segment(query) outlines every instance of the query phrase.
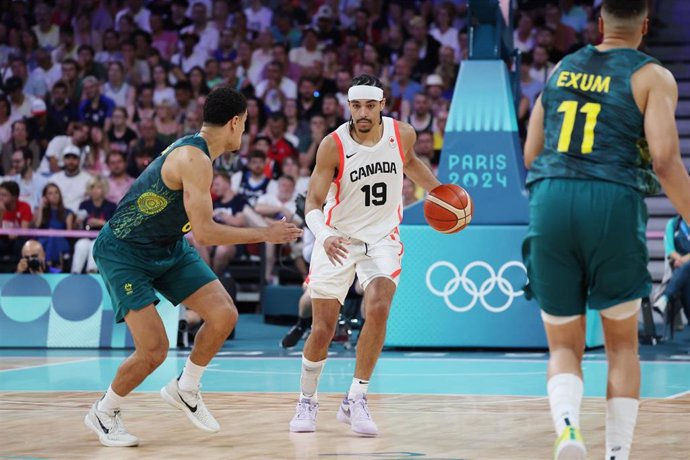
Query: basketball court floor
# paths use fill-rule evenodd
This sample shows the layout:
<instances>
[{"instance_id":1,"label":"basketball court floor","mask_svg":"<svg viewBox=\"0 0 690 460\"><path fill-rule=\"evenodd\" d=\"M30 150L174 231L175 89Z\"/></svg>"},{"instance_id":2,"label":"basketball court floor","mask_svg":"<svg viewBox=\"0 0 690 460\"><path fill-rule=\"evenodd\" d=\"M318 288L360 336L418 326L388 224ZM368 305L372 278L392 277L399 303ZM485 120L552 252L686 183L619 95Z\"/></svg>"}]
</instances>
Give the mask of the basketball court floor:
<instances>
[{"instance_id":1,"label":"basketball court floor","mask_svg":"<svg viewBox=\"0 0 690 460\"><path fill-rule=\"evenodd\" d=\"M141 439L140 447L120 449L102 447L83 423L83 417L94 400L104 391L129 350L0 350L0 458L167 458L284 459L320 458L367 459L549 459L554 438L545 391L546 353L539 351L511 352L498 351L468 352L385 351L370 384L370 407L381 432L377 438L360 438L334 419L338 405L350 382L354 368L354 351L334 344L320 383L320 403L317 434L292 434L287 431L299 387L300 349L282 350L276 345L287 327L262 324L259 316L241 315L236 340L229 341L202 378L204 398L221 425L221 432L212 436L196 430L183 415L160 400L158 390L182 370L188 351L173 350L164 364L126 400L122 413L129 430ZM654 347L642 346L642 401L631 459L690 459L690 333L678 334L673 342ZM584 362L585 392L581 420L590 458L604 457L605 390L606 364L603 348L588 351Z\"/></svg>"}]
</instances>

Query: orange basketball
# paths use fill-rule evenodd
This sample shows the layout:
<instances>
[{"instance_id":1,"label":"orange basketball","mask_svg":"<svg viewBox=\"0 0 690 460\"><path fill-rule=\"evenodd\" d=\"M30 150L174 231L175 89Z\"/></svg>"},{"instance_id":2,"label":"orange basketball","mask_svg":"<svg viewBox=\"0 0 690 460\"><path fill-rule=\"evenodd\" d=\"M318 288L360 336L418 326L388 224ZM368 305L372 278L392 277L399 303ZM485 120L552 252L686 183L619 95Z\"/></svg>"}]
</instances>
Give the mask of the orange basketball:
<instances>
[{"instance_id":1,"label":"orange basketball","mask_svg":"<svg viewBox=\"0 0 690 460\"><path fill-rule=\"evenodd\" d=\"M442 233L455 233L463 229L470 223L472 215L473 209L472 201L469 195L462 187L452 184L442 184L431 191L426 198L424 205L424 215L429 225L436 230Z\"/></svg>"}]
</instances>

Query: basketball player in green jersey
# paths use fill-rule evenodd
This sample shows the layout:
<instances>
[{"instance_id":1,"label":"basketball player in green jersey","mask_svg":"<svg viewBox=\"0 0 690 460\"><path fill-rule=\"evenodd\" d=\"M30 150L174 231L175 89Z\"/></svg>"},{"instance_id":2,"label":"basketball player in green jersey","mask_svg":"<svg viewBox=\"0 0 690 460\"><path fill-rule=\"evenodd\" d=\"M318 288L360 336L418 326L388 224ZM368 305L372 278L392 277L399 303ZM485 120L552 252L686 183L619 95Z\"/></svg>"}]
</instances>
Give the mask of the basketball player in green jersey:
<instances>
[{"instance_id":1,"label":"basketball player in green jersey","mask_svg":"<svg viewBox=\"0 0 690 460\"><path fill-rule=\"evenodd\" d=\"M165 329L155 307L158 301L155 289L175 305L182 303L205 320L196 337L194 347L179 378L174 378L160 392L166 402L183 411L196 427L207 432L218 432L219 425L204 405L199 389L200 379L207 365L223 344L236 323L238 314L232 300L215 275L188 243L184 235L193 229L196 241L204 245L221 245L262 242L283 243L294 241L302 232L292 224L282 221L265 228L236 228L215 223L212 217L211 185L213 176L212 161L225 152L239 149L246 118L247 101L241 94L229 88L218 88L210 93L203 108L203 124L200 132L177 140L149 165L120 202L115 214L96 239L92 253L111 297L116 322L127 322L135 344L135 352L123 362L105 396L94 404L85 418L86 425L97 434L103 445L117 447L138 445L138 439L126 431L120 416L120 405L124 397L134 389L164 361L169 347Z\"/></svg>"},{"instance_id":2,"label":"basketball player in green jersey","mask_svg":"<svg viewBox=\"0 0 690 460\"><path fill-rule=\"evenodd\" d=\"M530 170L526 181L531 195L529 231L522 248L529 279L528 290L539 300L549 344L548 390L551 412L557 435L554 454L557 459L585 459L586 452L579 428L579 412L583 391L581 361L585 346L585 306L601 313L608 363L606 434L606 460L623 460L629 457L639 404L640 376L637 335L637 314L643 297L649 295L651 286L645 237L647 214L643 196L658 192L657 177L674 206L686 220L690 218L690 180L681 160L674 116L678 90L673 76L654 59L636 50L647 30L647 0L604 0L599 26L604 38L600 45L586 47L564 58L547 83L531 117L525 149L525 164Z\"/></svg>"}]
</instances>

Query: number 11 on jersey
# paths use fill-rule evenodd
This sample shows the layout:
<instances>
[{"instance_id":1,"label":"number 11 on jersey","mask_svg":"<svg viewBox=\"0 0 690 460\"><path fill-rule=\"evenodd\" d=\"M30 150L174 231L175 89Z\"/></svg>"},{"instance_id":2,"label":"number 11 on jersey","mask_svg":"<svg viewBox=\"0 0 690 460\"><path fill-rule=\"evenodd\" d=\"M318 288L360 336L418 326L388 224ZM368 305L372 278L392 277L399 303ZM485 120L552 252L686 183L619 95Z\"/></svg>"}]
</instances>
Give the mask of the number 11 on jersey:
<instances>
[{"instance_id":1,"label":"number 11 on jersey","mask_svg":"<svg viewBox=\"0 0 690 460\"><path fill-rule=\"evenodd\" d=\"M563 101L558 108L558 112L564 112L564 117L559 138L557 151L561 152L565 152L569 151L574 126L578 111L578 102L570 100L568 101ZM593 151L594 139L594 130L597 123L597 118L601 110L601 105L597 103L585 103L578 112L586 114L586 117L581 148L581 154L588 154Z\"/></svg>"}]
</instances>

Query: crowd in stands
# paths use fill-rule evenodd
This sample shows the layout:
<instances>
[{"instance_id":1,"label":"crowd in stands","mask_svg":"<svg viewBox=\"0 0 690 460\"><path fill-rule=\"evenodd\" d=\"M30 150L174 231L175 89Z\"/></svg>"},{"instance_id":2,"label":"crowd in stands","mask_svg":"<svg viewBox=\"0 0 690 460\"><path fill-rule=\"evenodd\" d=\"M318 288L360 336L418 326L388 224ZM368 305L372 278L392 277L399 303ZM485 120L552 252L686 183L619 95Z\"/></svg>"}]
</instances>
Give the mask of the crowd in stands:
<instances>
[{"instance_id":1,"label":"crowd in stands","mask_svg":"<svg viewBox=\"0 0 690 460\"><path fill-rule=\"evenodd\" d=\"M224 153L215 163L216 173L212 189L215 220L234 226L261 226L280 218L296 219L295 196L305 193L319 142L350 117L346 94L353 76L365 73L377 76L384 84L385 114L410 123L418 131L417 154L433 168L437 168L450 102L461 61L468 57L467 1L321 0L191 0L57 0L53 1L7 1L0 15L0 207L3 228L101 229L135 178L176 138L200 130L205 95L220 84L234 87L248 97L248 118L241 151ZM563 0L553 4L526 1L516 19L515 44L523 52L520 71L523 96L519 117L524 120L554 65L565 54L599 39L593 6ZM53 271L91 272L97 270L90 255L91 239L37 238L44 247L46 266ZM206 248L195 244L201 255L219 275L233 258L247 256L247 248ZM266 250L266 280L275 282L273 267L278 257L291 257L302 276L307 272L298 247L280 255L270 245ZM18 258L25 239L0 235L0 256ZM421 198L421 191L407 180L404 189L405 205Z\"/></svg>"},{"instance_id":2,"label":"crowd in stands","mask_svg":"<svg viewBox=\"0 0 690 460\"><path fill-rule=\"evenodd\" d=\"M217 162L212 190L215 220L234 226L262 226L277 218L297 219L295 195L305 193L318 145L325 136L349 118L346 93L353 76L363 73L377 75L386 85L386 114L409 122L420 131L420 151L432 166L437 163L445 120L462 53L467 53L464 26L466 5L453 2L359 1L186 1L139 1L57 0L44 2L11 1L0 13L0 207L3 228L82 229L98 231L113 214L114 209L135 178L176 138L200 130L204 98L215 86L228 85L244 93L249 101L247 129L240 152L226 152ZM91 238L36 237L43 249L46 271L83 273L97 270L90 255ZM247 248L208 248L197 245L191 241L219 275L234 257L247 256ZM0 255L17 261L26 237L0 236ZM277 248L266 247L266 279L273 282ZM301 275L307 271L298 245L285 255L293 258Z\"/></svg>"}]
</instances>

